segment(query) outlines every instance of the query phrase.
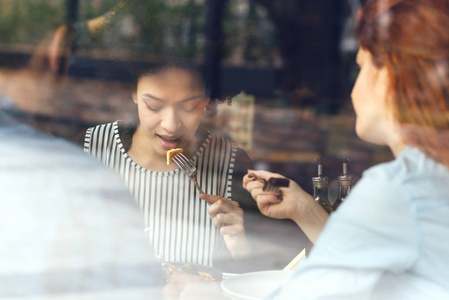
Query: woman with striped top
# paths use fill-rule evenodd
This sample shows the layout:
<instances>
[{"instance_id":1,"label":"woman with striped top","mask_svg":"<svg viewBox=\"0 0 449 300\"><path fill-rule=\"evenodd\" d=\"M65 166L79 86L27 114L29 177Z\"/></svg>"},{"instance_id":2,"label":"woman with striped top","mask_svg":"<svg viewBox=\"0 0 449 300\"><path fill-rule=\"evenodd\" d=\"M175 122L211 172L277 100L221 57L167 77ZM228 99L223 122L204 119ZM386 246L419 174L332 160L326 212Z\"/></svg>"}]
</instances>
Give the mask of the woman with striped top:
<instances>
[{"instance_id":1,"label":"woman with striped top","mask_svg":"<svg viewBox=\"0 0 449 300\"><path fill-rule=\"evenodd\" d=\"M84 143L84 150L97 158L120 174L142 210L146 226L146 231L156 254L161 256L167 261L203 264L227 269L226 264L233 260L243 258L249 254L250 247L246 237L243 218L243 212L238 202L240 196L247 199L251 197L241 186L242 178L250 161L245 152L225 138L216 135L202 128L200 122L205 114L215 110L213 104L206 95L205 86L199 72L185 67L169 65L139 76L137 83L137 89L133 94L133 100L136 104L140 123L134 128L127 128L119 121L89 128L86 133ZM197 176L199 183L206 194L200 194L188 177L174 164L166 165L166 152L173 148L183 148L183 152L197 168L198 172Z\"/></svg>"}]
</instances>

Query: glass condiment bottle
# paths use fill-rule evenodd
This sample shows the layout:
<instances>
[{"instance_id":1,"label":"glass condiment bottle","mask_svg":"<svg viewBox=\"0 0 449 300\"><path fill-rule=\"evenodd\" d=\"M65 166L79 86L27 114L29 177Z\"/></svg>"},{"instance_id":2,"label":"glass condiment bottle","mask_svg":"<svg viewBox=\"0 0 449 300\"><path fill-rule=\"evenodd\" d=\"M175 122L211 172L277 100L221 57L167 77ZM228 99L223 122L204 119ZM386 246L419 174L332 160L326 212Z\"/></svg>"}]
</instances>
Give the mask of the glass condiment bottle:
<instances>
[{"instance_id":1,"label":"glass condiment bottle","mask_svg":"<svg viewBox=\"0 0 449 300\"><path fill-rule=\"evenodd\" d=\"M338 194L337 198L333 204L333 210L335 211L348 195L351 190L353 186L353 175L349 173L349 159L345 158L342 163L343 167L343 172L342 174L338 176Z\"/></svg>"},{"instance_id":2,"label":"glass condiment bottle","mask_svg":"<svg viewBox=\"0 0 449 300\"><path fill-rule=\"evenodd\" d=\"M332 206L329 201L328 198L328 178L327 176L323 176L322 171L322 159L318 158L317 162L318 172L317 176L312 178L312 180L314 188L314 199L324 208L326 212L330 214L333 210Z\"/></svg>"}]
</instances>

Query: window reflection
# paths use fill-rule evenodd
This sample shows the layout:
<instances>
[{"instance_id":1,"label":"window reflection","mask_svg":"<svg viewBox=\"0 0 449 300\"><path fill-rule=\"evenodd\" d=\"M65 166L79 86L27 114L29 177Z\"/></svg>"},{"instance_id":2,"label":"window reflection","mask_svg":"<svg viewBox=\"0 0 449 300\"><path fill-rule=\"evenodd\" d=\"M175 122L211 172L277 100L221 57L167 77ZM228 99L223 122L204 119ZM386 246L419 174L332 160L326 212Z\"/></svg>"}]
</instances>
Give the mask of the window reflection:
<instances>
[{"instance_id":1,"label":"window reflection","mask_svg":"<svg viewBox=\"0 0 449 300\"><path fill-rule=\"evenodd\" d=\"M356 49L352 37L351 25L358 1L317 1L257 1L241 0L219 1L175 1L101 0L59 1L3 0L0 5L0 93L4 109L35 127L77 143L89 127L118 120L128 125L139 123L136 108L131 96L135 89L135 69L146 69L173 61L194 65L206 74L208 93L220 103L216 117L202 121L204 125L229 138L247 152L255 169L265 169L282 174L296 181L309 193L313 192L312 177L316 175L316 157L323 157L325 173L330 177L329 198L332 203L337 197L337 177L341 172L341 157L349 157L351 169L356 178L370 165L391 159L388 149L366 144L358 139L353 131L355 119L350 100L349 90L356 72L353 62ZM306 237L290 222L261 219L248 213L246 224L263 250L254 257L269 262L259 268L282 268L308 243ZM267 257L280 248L284 249L277 258ZM212 19L208 13L213 12L220 19ZM249 209L257 212L254 205Z\"/></svg>"}]
</instances>

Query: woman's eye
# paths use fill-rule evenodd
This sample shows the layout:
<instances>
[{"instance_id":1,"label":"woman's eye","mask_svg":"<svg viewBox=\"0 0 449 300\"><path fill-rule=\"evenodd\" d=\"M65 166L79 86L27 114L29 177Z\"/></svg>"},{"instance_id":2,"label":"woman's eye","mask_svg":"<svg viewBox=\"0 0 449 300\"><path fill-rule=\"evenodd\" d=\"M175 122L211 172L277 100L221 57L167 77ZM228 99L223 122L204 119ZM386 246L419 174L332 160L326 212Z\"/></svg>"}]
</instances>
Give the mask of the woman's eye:
<instances>
[{"instance_id":1,"label":"woman's eye","mask_svg":"<svg viewBox=\"0 0 449 300\"><path fill-rule=\"evenodd\" d=\"M146 103L147 108L152 111L158 111L162 109L162 107L160 106L151 106L147 104Z\"/></svg>"},{"instance_id":2,"label":"woman's eye","mask_svg":"<svg viewBox=\"0 0 449 300\"><path fill-rule=\"evenodd\" d=\"M197 104L193 105L188 105L182 106L182 110L186 111L187 112L191 112L195 111L198 106Z\"/></svg>"}]
</instances>

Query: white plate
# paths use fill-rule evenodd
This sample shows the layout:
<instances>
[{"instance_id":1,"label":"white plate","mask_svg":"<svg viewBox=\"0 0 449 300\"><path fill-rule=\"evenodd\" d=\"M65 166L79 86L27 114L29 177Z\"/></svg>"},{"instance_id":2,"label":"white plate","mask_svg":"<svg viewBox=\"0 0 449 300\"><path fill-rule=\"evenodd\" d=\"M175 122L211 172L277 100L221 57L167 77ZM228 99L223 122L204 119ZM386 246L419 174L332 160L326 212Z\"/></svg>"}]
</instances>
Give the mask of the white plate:
<instances>
[{"instance_id":1,"label":"white plate","mask_svg":"<svg viewBox=\"0 0 449 300\"><path fill-rule=\"evenodd\" d=\"M221 284L222 289L234 299L243 300L256 300L263 299L286 281L292 271L275 270L271 271L264 271L241 274L224 280Z\"/></svg>"}]
</instances>

